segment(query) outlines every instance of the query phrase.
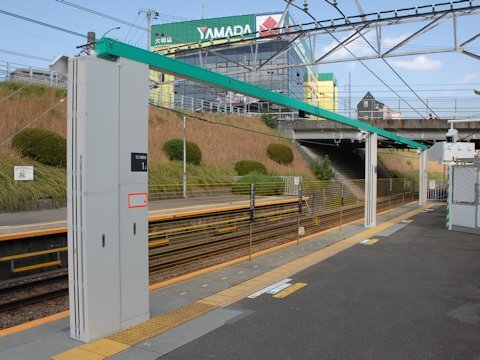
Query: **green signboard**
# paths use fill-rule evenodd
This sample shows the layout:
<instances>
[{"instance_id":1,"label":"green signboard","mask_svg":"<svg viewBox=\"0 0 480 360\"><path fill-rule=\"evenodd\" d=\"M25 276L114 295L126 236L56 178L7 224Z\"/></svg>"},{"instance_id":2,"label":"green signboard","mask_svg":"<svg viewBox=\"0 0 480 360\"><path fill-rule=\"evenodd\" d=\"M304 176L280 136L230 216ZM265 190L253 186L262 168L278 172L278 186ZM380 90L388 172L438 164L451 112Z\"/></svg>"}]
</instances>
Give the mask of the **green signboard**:
<instances>
[{"instance_id":1,"label":"green signboard","mask_svg":"<svg viewBox=\"0 0 480 360\"><path fill-rule=\"evenodd\" d=\"M165 24L153 25L151 35L151 46L163 46L204 41L211 41L222 38L233 38L245 35L245 38L251 38L255 36L250 34L255 32L255 15L244 15L227 17L210 19L195 20L191 21Z\"/></svg>"}]
</instances>

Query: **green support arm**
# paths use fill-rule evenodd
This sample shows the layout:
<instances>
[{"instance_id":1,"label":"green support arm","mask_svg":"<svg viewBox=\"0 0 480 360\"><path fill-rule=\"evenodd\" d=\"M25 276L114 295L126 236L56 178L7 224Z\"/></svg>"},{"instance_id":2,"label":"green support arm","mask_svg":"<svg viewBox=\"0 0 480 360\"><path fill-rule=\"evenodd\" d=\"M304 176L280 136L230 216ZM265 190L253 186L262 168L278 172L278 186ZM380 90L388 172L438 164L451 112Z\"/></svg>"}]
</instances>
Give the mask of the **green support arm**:
<instances>
[{"instance_id":1,"label":"green support arm","mask_svg":"<svg viewBox=\"0 0 480 360\"><path fill-rule=\"evenodd\" d=\"M424 150L428 149L427 146L409 139L402 137L380 128L371 125L303 102L239 80L168 57L143 49L108 38L101 38L96 44L96 49L97 56L105 58L121 57L147 64L153 69L182 78L187 79L249 96L290 108L299 110L309 114L347 125L362 130L373 133L377 133L378 135L409 147Z\"/></svg>"}]
</instances>

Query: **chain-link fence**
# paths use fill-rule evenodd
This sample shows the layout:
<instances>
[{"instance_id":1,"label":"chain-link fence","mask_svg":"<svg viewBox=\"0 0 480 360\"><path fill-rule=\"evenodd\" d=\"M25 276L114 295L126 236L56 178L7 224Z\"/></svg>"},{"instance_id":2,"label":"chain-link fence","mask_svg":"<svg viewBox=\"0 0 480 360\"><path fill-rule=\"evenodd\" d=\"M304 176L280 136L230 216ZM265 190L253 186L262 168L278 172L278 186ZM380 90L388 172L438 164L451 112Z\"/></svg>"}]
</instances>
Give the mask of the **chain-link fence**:
<instances>
[{"instance_id":1,"label":"chain-link fence","mask_svg":"<svg viewBox=\"0 0 480 360\"><path fill-rule=\"evenodd\" d=\"M457 165L452 167L452 200L454 204L474 204L477 200L477 193L478 191L477 186L478 180L479 167L473 166L465 166Z\"/></svg>"}]
</instances>

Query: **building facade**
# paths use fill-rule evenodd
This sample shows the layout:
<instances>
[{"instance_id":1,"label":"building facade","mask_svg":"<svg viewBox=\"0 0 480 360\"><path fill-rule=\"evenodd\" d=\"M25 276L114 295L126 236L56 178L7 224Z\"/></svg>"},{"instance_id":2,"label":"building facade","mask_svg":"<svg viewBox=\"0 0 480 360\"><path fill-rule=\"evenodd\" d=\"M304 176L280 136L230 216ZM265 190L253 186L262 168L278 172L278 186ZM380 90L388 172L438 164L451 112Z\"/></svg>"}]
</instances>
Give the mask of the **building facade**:
<instances>
[{"instance_id":1,"label":"building facade","mask_svg":"<svg viewBox=\"0 0 480 360\"><path fill-rule=\"evenodd\" d=\"M297 28L288 13L274 13L270 14L255 14L154 25L151 30L151 50L177 59L198 66L256 85L287 96L336 111L336 82L331 74L327 79L316 72L315 66L294 66L312 61L312 53L305 38L299 39L289 46L292 36L287 34L288 30ZM244 106L248 105L249 110L262 111L260 102L256 99L208 86L189 80L177 79L172 76L152 71L151 76L156 85L152 91L152 98L164 106L175 104L186 98L191 98L231 105ZM279 34L278 38L261 39L264 35ZM269 109L280 111L288 111L271 105ZM228 46L217 46L228 42Z\"/></svg>"},{"instance_id":2,"label":"building facade","mask_svg":"<svg viewBox=\"0 0 480 360\"><path fill-rule=\"evenodd\" d=\"M401 117L401 113L397 111L394 111L389 108L383 103L375 99L371 93L367 92L360 102L357 105L357 118L360 120L370 120L393 119L398 119Z\"/></svg>"}]
</instances>

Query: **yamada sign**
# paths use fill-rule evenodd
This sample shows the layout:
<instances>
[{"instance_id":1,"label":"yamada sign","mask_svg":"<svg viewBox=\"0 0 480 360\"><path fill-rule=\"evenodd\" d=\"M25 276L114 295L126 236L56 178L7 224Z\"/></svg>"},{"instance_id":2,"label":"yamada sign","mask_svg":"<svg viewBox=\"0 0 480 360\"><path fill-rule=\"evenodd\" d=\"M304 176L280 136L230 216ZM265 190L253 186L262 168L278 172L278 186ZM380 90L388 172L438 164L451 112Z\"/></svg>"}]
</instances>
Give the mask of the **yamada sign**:
<instances>
[{"instance_id":1,"label":"yamada sign","mask_svg":"<svg viewBox=\"0 0 480 360\"><path fill-rule=\"evenodd\" d=\"M165 46L179 44L191 43L203 41L211 41L221 39L238 37L242 36L247 39L257 36L265 36L271 34L279 34L283 31L274 28L283 27L282 14L255 15L245 15L211 19L196 20L192 21L176 23L156 25L152 25L152 46Z\"/></svg>"}]
</instances>

